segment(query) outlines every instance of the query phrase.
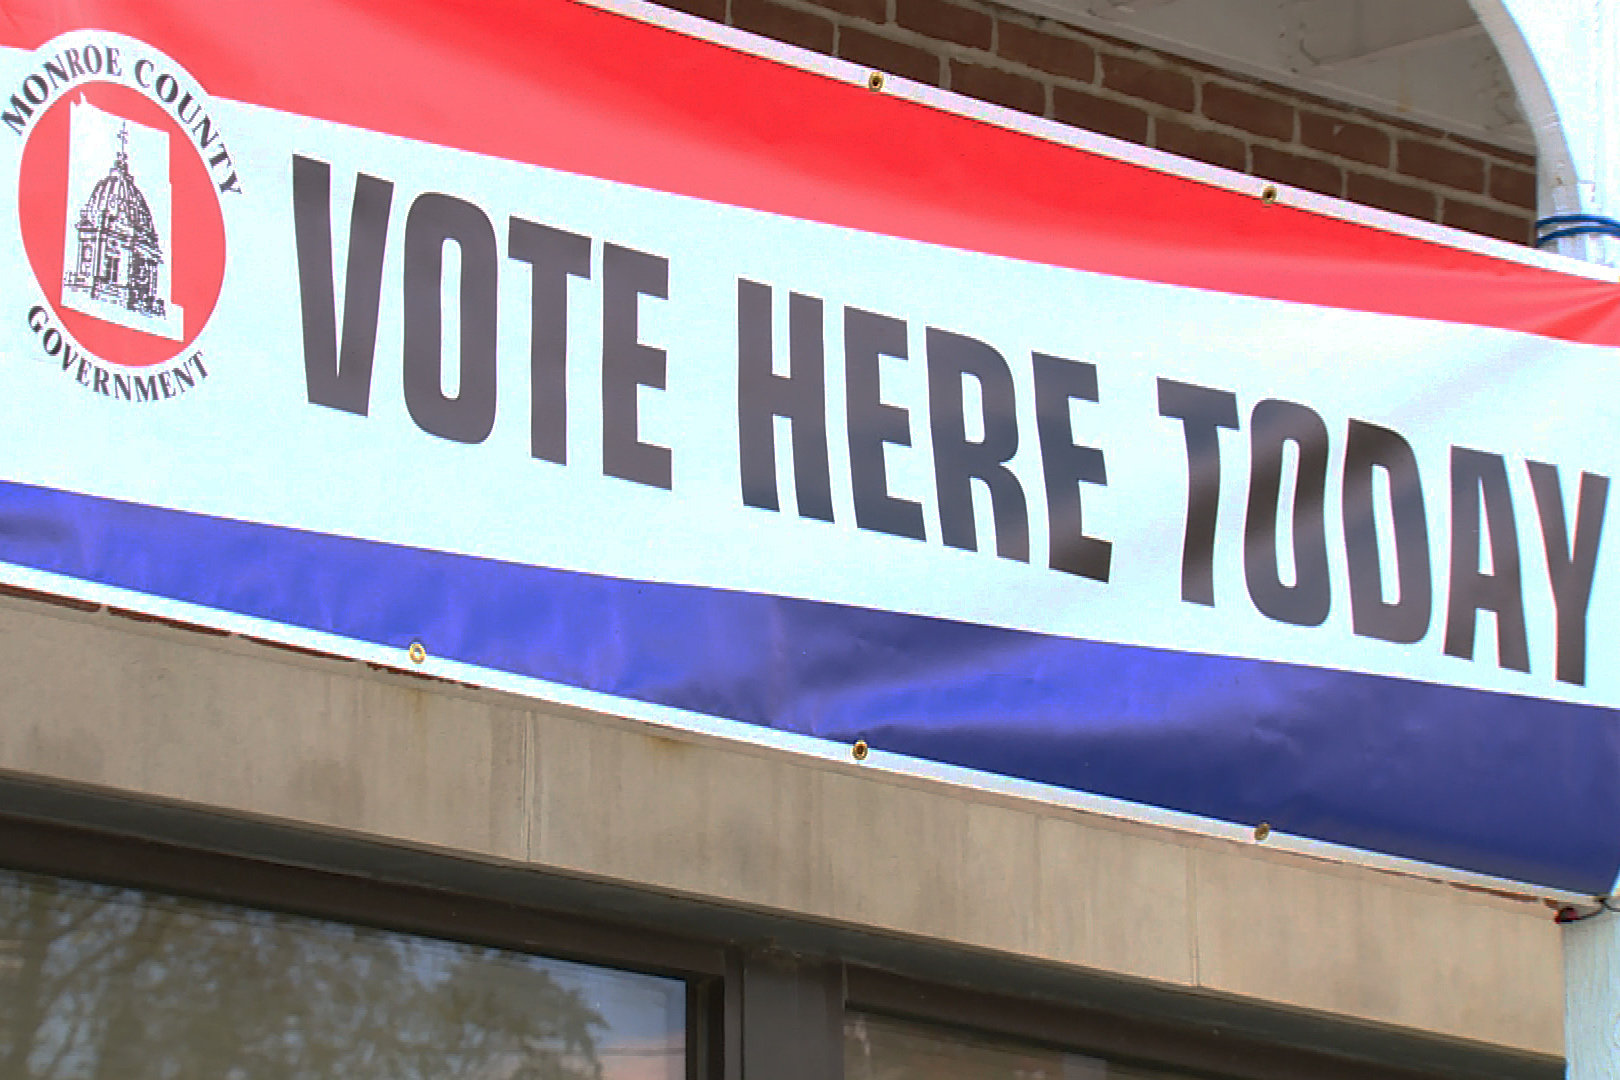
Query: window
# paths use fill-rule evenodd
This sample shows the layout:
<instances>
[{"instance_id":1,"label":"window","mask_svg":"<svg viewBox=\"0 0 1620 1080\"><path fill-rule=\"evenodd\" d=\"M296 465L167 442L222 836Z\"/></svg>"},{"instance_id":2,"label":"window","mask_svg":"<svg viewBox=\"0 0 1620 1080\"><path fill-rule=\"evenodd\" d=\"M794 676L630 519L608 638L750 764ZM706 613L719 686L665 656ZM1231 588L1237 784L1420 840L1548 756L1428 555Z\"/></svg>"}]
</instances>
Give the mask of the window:
<instances>
[{"instance_id":1,"label":"window","mask_svg":"<svg viewBox=\"0 0 1620 1080\"><path fill-rule=\"evenodd\" d=\"M484 947L0 869L0 1080L133 1080L204 1077L243 1080L301 1077L408 1080L453 1076L483 1080L682 1080L686 1075L685 982Z\"/></svg>"},{"instance_id":2,"label":"window","mask_svg":"<svg viewBox=\"0 0 1620 1080\"><path fill-rule=\"evenodd\" d=\"M269 831L233 834L273 849L256 857L79 827L0 816L0 1080L325 1080L739 1080L1190 1080L1433 1080L1438 1075L1560 1080L1560 1063L1526 1062L1430 1039L1225 1009L1205 999L1191 1018L1130 986L1052 980L991 957L927 951L890 953L891 967L857 962L836 946L777 945L784 924L735 911L456 860Z\"/></svg>"},{"instance_id":3,"label":"window","mask_svg":"<svg viewBox=\"0 0 1620 1080\"><path fill-rule=\"evenodd\" d=\"M1178 1080L1174 1074L1140 1069L1035 1043L865 1013L849 1013L844 1024L845 1080Z\"/></svg>"}]
</instances>

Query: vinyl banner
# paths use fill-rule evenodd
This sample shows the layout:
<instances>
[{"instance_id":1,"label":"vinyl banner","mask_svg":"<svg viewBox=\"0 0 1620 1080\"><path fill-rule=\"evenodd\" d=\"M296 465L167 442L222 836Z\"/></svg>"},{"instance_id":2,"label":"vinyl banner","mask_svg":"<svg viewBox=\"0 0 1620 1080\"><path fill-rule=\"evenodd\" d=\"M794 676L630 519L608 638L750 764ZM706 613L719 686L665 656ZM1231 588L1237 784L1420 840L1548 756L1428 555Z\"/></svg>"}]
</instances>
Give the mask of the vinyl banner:
<instances>
[{"instance_id":1,"label":"vinyl banner","mask_svg":"<svg viewBox=\"0 0 1620 1080\"><path fill-rule=\"evenodd\" d=\"M16 214L0 221L0 579L560 701L585 692L632 717L718 724L746 738L870 744L874 762L1106 800L1554 890L1607 893L1620 862L1620 546L1610 533L1620 299L1615 283L1530 252L1285 191L745 39L651 7L611 11L560 0L494 0L470 7L408 0L0 0L0 174Z\"/></svg>"}]
</instances>

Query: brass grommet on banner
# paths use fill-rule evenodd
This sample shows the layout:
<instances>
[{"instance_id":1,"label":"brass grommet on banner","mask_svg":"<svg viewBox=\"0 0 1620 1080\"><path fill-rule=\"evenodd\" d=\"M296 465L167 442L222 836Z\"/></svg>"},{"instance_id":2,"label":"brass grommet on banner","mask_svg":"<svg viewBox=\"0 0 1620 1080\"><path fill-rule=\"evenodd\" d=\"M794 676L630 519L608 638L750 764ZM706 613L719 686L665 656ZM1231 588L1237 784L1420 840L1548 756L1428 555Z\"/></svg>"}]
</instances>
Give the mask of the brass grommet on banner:
<instances>
[{"instance_id":1,"label":"brass grommet on banner","mask_svg":"<svg viewBox=\"0 0 1620 1080\"><path fill-rule=\"evenodd\" d=\"M1267 185L1261 193L1260 197L1262 202L1267 205L1275 204L1278 200L1279 196L1278 188L1274 185Z\"/></svg>"},{"instance_id":2,"label":"brass grommet on banner","mask_svg":"<svg viewBox=\"0 0 1620 1080\"><path fill-rule=\"evenodd\" d=\"M1259 842L1265 841L1271 833L1272 829L1269 823L1261 822L1255 826L1253 831L1254 839Z\"/></svg>"},{"instance_id":3,"label":"brass grommet on banner","mask_svg":"<svg viewBox=\"0 0 1620 1080\"><path fill-rule=\"evenodd\" d=\"M408 649L408 655L411 661L416 664L420 664L424 663L427 657L427 652L424 645L419 642L412 642Z\"/></svg>"},{"instance_id":4,"label":"brass grommet on banner","mask_svg":"<svg viewBox=\"0 0 1620 1080\"><path fill-rule=\"evenodd\" d=\"M880 72L874 71L869 74L867 81L867 85L870 90L879 91L883 89L885 82L885 76Z\"/></svg>"},{"instance_id":5,"label":"brass grommet on banner","mask_svg":"<svg viewBox=\"0 0 1620 1080\"><path fill-rule=\"evenodd\" d=\"M857 740L853 745L851 753L854 759L858 761L863 761L868 757L869 751L869 747L865 740Z\"/></svg>"}]
</instances>

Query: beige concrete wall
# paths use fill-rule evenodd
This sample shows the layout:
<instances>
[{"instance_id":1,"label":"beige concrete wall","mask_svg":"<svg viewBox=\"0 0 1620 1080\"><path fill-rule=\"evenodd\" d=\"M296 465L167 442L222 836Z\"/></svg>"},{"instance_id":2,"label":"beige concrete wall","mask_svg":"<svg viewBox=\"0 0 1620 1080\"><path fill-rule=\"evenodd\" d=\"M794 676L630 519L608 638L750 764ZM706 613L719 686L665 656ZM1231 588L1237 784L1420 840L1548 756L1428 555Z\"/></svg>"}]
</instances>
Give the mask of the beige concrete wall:
<instances>
[{"instance_id":1,"label":"beige concrete wall","mask_svg":"<svg viewBox=\"0 0 1620 1080\"><path fill-rule=\"evenodd\" d=\"M369 669L228 638L9 598L0 600L0 770L603 880L844 926L851 926L1537 1054L1561 1055L1563 990L1559 933L1544 905L1376 872L864 770L859 764L817 760Z\"/></svg>"}]
</instances>

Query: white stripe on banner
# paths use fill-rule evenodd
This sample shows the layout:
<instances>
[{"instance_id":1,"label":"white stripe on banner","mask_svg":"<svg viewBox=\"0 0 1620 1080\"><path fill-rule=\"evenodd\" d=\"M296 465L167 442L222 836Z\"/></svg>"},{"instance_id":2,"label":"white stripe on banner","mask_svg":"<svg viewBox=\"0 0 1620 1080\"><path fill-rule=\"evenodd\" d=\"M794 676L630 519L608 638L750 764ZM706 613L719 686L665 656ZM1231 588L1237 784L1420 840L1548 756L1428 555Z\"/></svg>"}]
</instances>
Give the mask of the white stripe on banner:
<instances>
[{"instance_id":1,"label":"white stripe on banner","mask_svg":"<svg viewBox=\"0 0 1620 1080\"><path fill-rule=\"evenodd\" d=\"M1056 268L665 194L221 100L197 101L230 149L201 175L222 188L227 254L222 298L203 331L165 366L120 368L75 339L65 311L180 342L207 315L179 285L196 250L174 240L195 210L180 186L190 158L160 169L162 118L104 95L75 107L89 120L73 128L60 282L37 271L39 243L25 214L0 222L0 443L0 479L22 507L42 489L534 567L804 600L1186 654L1253 659L1606 708L1620 706L1620 676L1605 661L1620 643L1620 600L1601 494L1616 471L1610 349L1489 328L1284 302ZM822 756L845 753L806 735L672 707L650 690L636 701L432 655L422 671ZM0 569L3 579L389 663L396 648L190 604L51 574L51 560ZM1355 831L1316 833L1486 870L1538 866L1521 835L1510 853L1479 852L1470 803L1422 837L1370 791ZM1241 838L1246 826L880 752L874 765L980 789ZM124 176L154 188L144 237L107 262L89 209ZM1503 879L1276 833L1283 847L1476 883ZM1522 873L1558 884L1609 878L1614 864L1600 843ZM1426 769L1467 732L1467 696L1453 694L1444 729L1422 733ZM1608 714L1586 712L1558 746L1608 748ZM105 547L129 518L98 504L76 520ZM24 86L38 56L0 50L0 86ZM28 142L0 126L0 176L17 177ZM308 315L329 306L336 318L325 343L307 348ZM566 311L565 378L545 375L546 341L560 338ZM1199 722L1175 714L1148 718L1168 743ZM118 558L185 564L192 554L179 544ZM1520 710L1499 743L1511 749L1544 715ZM376 310L361 283L367 254L381 242ZM321 350L344 355L340 392L320 377ZM126 377L162 369L186 384L147 382L137 402ZM1291 775L1268 800L1314 814L1309 790L1292 806ZM1593 783L1571 805L1607 806L1612 790ZM231 559L238 534L220 527L214 558ZM1259 678L1231 708L1268 704ZM384 230L351 238L351 221L384 218ZM266 569L243 564L243 597ZM487 330L495 362L477 363Z\"/></svg>"},{"instance_id":2,"label":"white stripe on banner","mask_svg":"<svg viewBox=\"0 0 1620 1080\"><path fill-rule=\"evenodd\" d=\"M1590 703L1615 704L1620 674L1592 663L1584 688L1555 680L1556 610L1527 459L1557 465L1572 526L1581 471L1611 474L1614 404L1601 392L1608 351L1509 332L1233 296L1045 267L795 220L525 166L218 101L251 203L228 222L232 257L220 307L200 343L212 373L202 390L158 407L137 408L90 393L45 354L25 315L43 296L22 259L0 265L8 375L5 403L7 476L22 482L253 521L623 577L759 591L1103 640L1300 663ZM427 434L413 421L401 388L405 229L412 203L436 191L477 205L500 241L498 406L488 441L466 446ZM394 183L367 417L307 403L292 211L293 154L329 164L335 276L342 292L354 183L361 172ZM769 286L777 371L788 363L789 292L820 298L827 372L826 429L834 523L796 515L787 423L775 422L781 513L744 506L739 493L737 382L739 278ZM1292 626L1264 616L1250 600L1241 538L1250 485L1252 409L1269 398L1301 404L1321 419L1330 441L1325 517L1332 605L1323 626ZM1347 429L1353 419L1394 430L1411 443L1422 478L1432 597L1426 637L1408 646L1352 633L1340 494ZM974 483L975 552L942 544L927 374L927 329L975 338L1003 357L1015 390L1018 450L1008 463L1027 504L1029 562L998 557L988 490ZM1499 667L1493 614L1479 614L1473 660L1442 652L1451 574L1451 447L1503 456L1521 569L1530 672ZM640 298L637 340L666 353L667 387L636 391L639 441L669 449L670 491L602 474L602 347L604 243L667 259L668 299ZM1080 484L1085 531L1112 544L1107 583L1051 569L1032 354L1095 365L1098 401L1071 402L1073 441L1102 451L1108 482ZM591 277L568 282L567 465L530 457L531 267L505 253L509 222L518 218L592 237ZM888 494L920 506L925 541L857 527L853 483L876 459L851 460L845 381L845 313L854 308L903 322L906 355L880 360L878 399L912 443L882 448ZM1221 484L1212 559L1214 607L1180 601L1189 480L1184 422L1160 414L1160 378L1235 394L1242 430L1220 432ZM1589 656L1604 657L1616 646L1616 582L1605 545L1590 601ZM458 346L457 245L445 244L443 392L454 397ZM1293 584L1285 484L1277 545L1280 584ZM1379 518L1386 601L1397 578L1387 507ZM975 380L964 380L968 438L979 435ZM13 83L21 66L13 55L0 74Z\"/></svg>"}]
</instances>

